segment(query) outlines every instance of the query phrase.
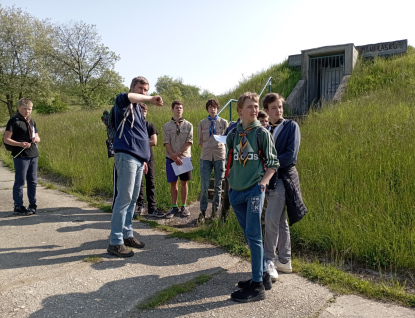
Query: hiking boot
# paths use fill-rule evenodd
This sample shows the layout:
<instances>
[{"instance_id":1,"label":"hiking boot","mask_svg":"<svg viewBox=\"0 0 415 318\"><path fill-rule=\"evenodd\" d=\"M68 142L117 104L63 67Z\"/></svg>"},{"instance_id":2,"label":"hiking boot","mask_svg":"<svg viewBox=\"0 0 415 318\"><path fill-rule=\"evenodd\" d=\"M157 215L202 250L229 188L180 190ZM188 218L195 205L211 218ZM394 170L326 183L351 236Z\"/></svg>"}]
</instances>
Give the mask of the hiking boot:
<instances>
[{"instance_id":1,"label":"hiking boot","mask_svg":"<svg viewBox=\"0 0 415 318\"><path fill-rule=\"evenodd\" d=\"M178 207L173 207L170 211L165 214L165 217L168 219L173 218L175 214L179 212Z\"/></svg>"},{"instance_id":2,"label":"hiking boot","mask_svg":"<svg viewBox=\"0 0 415 318\"><path fill-rule=\"evenodd\" d=\"M291 261L289 261L285 264L281 263L277 258L276 266L277 270L286 273L291 273L292 271Z\"/></svg>"},{"instance_id":3,"label":"hiking boot","mask_svg":"<svg viewBox=\"0 0 415 318\"><path fill-rule=\"evenodd\" d=\"M264 286L262 282L252 282L252 280L248 286L237 291L231 294L231 296L232 300L245 303L246 302L250 302L264 300L265 298L265 290Z\"/></svg>"},{"instance_id":4,"label":"hiking boot","mask_svg":"<svg viewBox=\"0 0 415 318\"><path fill-rule=\"evenodd\" d=\"M274 282L278 279L278 273L272 260L267 260L266 263L267 269L273 283Z\"/></svg>"},{"instance_id":5,"label":"hiking boot","mask_svg":"<svg viewBox=\"0 0 415 318\"><path fill-rule=\"evenodd\" d=\"M204 224L205 222L205 215L202 213L204 212L200 213L197 220L197 224L200 226Z\"/></svg>"},{"instance_id":6,"label":"hiking boot","mask_svg":"<svg viewBox=\"0 0 415 318\"><path fill-rule=\"evenodd\" d=\"M264 272L263 275L263 283L265 290L271 290L272 288L272 283L270 275L268 272ZM245 288L249 286L251 284L252 280L253 279L248 279L250 280L243 281L239 281L238 283L238 287L241 288Z\"/></svg>"},{"instance_id":7,"label":"hiking boot","mask_svg":"<svg viewBox=\"0 0 415 318\"><path fill-rule=\"evenodd\" d=\"M29 212L33 212L31 213L36 214L37 206L36 204L30 204L27 210Z\"/></svg>"},{"instance_id":8,"label":"hiking boot","mask_svg":"<svg viewBox=\"0 0 415 318\"><path fill-rule=\"evenodd\" d=\"M24 216L28 216L33 214L33 212L32 211L28 211L25 206L21 206L19 207L15 206L14 209L14 213L15 215Z\"/></svg>"},{"instance_id":9,"label":"hiking boot","mask_svg":"<svg viewBox=\"0 0 415 318\"><path fill-rule=\"evenodd\" d=\"M165 215L164 213L156 209L153 211L151 211L151 214L149 210L148 215L159 218L163 218Z\"/></svg>"},{"instance_id":10,"label":"hiking boot","mask_svg":"<svg viewBox=\"0 0 415 318\"><path fill-rule=\"evenodd\" d=\"M110 254L120 257L131 257L135 254L134 253L132 250L127 249L125 245L123 244L121 245L109 245L107 249L107 252Z\"/></svg>"},{"instance_id":11,"label":"hiking boot","mask_svg":"<svg viewBox=\"0 0 415 318\"><path fill-rule=\"evenodd\" d=\"M188 217L190 214L189 210L184 206L181 207L180 216L183 217Z\"/></svg>"},{"instance_id":12,"label":"hiking boot","mask_svg":"<svg viewBox=\"0 0 415 318\"><path fill-rule=\"evenodd\" d=\"M135 248L142 248L146 245L144 244L146 243L138 241L137 239L133 237L128 237L130 238L125 238L124 241L125 246L127 246Z\"/></svg>"}]
</instances>

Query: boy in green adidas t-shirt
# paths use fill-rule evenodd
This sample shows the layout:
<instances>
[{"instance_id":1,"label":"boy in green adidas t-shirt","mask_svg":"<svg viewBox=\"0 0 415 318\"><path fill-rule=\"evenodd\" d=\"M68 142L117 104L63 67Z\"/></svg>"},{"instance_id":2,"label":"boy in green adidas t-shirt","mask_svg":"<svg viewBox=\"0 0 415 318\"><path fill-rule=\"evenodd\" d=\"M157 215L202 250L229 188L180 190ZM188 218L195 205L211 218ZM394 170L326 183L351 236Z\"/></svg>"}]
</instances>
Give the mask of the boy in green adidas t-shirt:
<instances>
[{"instance_id":1,"label":"boy in green adidas t-shirt","mask_svg":"<svg viewBox=\"0 0 415 318\"><path fill-rule=\"evenodd\" d=\"M265 289L270 290L272 285L265 261L262 242L261 217L264 202L266 185L279 166L277 155L270 133L262 127L257 118L259 107L259 95L248 92L240 96L237 103L237 108L241 121L228 135L226 140L227 152L227 176L230 184L229 199L239 223L248 242L251 251L252 279L238 282L238 285L241 289L231 294L231 298L236 301L243 302L257 301L265 299Z\"/></svg>"}]
</instances>

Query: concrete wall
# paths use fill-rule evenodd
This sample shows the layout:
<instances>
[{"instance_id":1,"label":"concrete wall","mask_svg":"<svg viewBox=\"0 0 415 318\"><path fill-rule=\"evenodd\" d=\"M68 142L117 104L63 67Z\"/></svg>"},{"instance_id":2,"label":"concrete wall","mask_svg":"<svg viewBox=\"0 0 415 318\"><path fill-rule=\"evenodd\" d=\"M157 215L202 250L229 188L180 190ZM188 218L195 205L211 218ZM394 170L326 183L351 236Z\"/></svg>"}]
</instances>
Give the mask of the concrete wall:
<instances>
[{"instance_id":1,"label":"concrete wall","mask_svg":"<svg viewBox=\"0 0 415 318\"><path fill-rule=\"evenodd\" d=\"M354 46L351 42L350 44L339 45L316 48L302 51L302 69L301 71L302 79L307 81L308 79L309 58L312 57L326 56L338 54L345 54L345 66L344 75L350 75L352 72L358 57L358 52Z\"/></svg>"},{"instance_id":2,"label":"concrete wall","mask_svg":"<svg viewBox=\"0 0 415 318\"><path fill-rule=\"evenodd\" d=\"M289 114L292 115L302 115L306 113L308 109L307 98L307 89L306 81L302 80L300 80L296 85L288 97L287 98L284 107Z\"/></svg>"}]
</instances>

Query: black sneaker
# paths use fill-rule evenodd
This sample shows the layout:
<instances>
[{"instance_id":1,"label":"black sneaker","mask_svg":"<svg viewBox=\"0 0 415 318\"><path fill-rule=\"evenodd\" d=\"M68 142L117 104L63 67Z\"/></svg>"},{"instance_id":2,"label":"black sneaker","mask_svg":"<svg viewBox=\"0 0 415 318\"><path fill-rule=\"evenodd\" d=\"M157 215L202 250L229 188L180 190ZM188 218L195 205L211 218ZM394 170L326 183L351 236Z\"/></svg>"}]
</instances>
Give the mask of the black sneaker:
<instances>
[{"instance_id":1,"label":"black sneaker","mask_svg":"<svg viewBox=\"0 0 415 318\"><path fill-rule=\"evenodd\" d=\"M148 215L159 218L163 218L165 215L164 213L156 209L150 213L149 211Z\"/></svg>"},{"instance_id":2,"label":"black sneaker","mask_svg":"<svg viewBox=\"0 0 415 318\"><path fill-rule=\"evenodd\" d=\"M264 272L263 275L263 283L265 290L271 290L272 288L272 281L270 276L268 272ZM239 281L238 283L238 287L240 288L244 288L248 287L251 283L252 279L244 281Z\"/></svg>"},{"instance_id":3,"label":"black sneaker","mask_svg":"<svg viewBox=\"0 0 415 318\"><path fill-rule=\"evenodd\" d=\"M124 240L124 244L127 246L135 248L142 248L146 245L144 244L146 243L138 241L136 238L132 237L128 238L125 238Z\"/></svg>"},{"instance_id":4,"label":"black sneaker","mask_svg":"<svg viewBox=\"0 0 415 318\"><path fill-rule=\"evenodd\" d=\"M183 217L188 217L190 214L189 210L184 206L181 207L180 216Z\"/></svg>"},{"instance_id":5,"label":"black sneaker","mask_svg":"<svg viewBox=\"0 0 415 318\"><path fill-rule=\"evenodd\" d=\"M14 213L15 215L24 216L28 216L33 214L33 212L32 211L28 211L25 206L18 206L20 207L15 206L14 209Z\"/></svg>"},{"instance_id":6,"label":"black sneaker","mask_svg":"<svg viewBox=\"0 0 415 318\"><path fill-rule=\"evenodd\" d=\"M36 214L37 206L36 204L30 204L27 210L28 212L32 212L32 214Z\"/></svg>"},{"instance_id":7,"label":"black sneaker","mask_svg":"<svg viewBox=\"0 0 415 318\"><path fill-rule=\"evenodd\" d=\"M179 211L178 207L173 207L169 212L168 211L166 215L165 213L165 217L168 219L173 218L175 214L179 212Z\"/></svg>"},{"instance_id":8,"label":"black sneaker","mask_svg":"<svg viewBox=\"0 0 415 318\"><path fill-rule=\"evenodd\" d=\"M248 286L237 291L231 294L231 296L232 300L245 303L246 302L260 301L265 299L265 290L264 286L262 282L252 282L252 280Z\"/></svg>"},{"instance_id":9,"label":"black sneaker","mask_svg":"<svg viewBox=\"0 0 415 318\"><path fill-rule=\"evenodd\" d=\"M107 249L107 252L110 254L120 257L131 257L135 254L134 253L132 250L127 249L125 245L123 244L121 245L109 245Z\"/></svg>"}]
</instances>

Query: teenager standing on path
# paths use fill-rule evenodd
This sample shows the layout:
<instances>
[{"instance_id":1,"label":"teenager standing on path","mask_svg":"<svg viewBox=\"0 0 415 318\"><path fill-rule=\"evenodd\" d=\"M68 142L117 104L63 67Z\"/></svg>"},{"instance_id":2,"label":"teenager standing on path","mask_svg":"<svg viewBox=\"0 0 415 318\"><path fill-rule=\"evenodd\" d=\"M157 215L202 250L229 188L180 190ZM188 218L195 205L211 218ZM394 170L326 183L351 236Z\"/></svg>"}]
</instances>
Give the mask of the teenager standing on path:
<instances>
[{"instance_id":1,"label":"teenager standing on path","mask_svg":"<svg viewBox=\"0 0 415 318\"><path fill-rule=\"evenodd\" d=\"M264 247L267 268L272 280L275 281L278 277L278 271L289 273L292 271L291 260L291 246L289 226L285 209L287 194L290 199L290 210L300 218L307 212L302 200L298 174L295 166L299 149L301 136L298 124L292 120L287 120L283 118L283 106L284 100L279 94L273 93L269 93L264 97L263 102L264 110L268 113L270 122L270 131L274 140L280 166L278 170L272 177L269 183L267 191L267 197L268 201L265 216L265 224ZM275 267L274 260L276 256L276 249L278 249L278 256ZM292 225L297 218L290 217L290 222Z\"/></svg>"},{"instance_id":2,"label":"teenager standing on path","mask_svg":"<svg viewBox=\"0 0 415 318\"><path fill-rule=\"evenodd\" d=\"M155 190L155 161L154 156L153 147L157 145L157 138L158 132L154 124L146 120L145 122L149 139L150 151L150 159L147 164L148 170L147 174L145 174L146 186L146 193L148 208L148 215L158 217L163 217L165 213L158 211L156 207ZM141 214L142 210L144 206L144 189L143 180L142 180L138 199L137 200L137 211L134 215L134 218ZM145 120L149 109L146 104L142 103L141 106Z\"/></svg>"},{"instance_id":3,"label":"teenager standing on path","mask_svg":"<svg viewBox=\"0 0 415 318\"><path fill-rule=\"evenodd\" d=\"M219 110L219 102L214 99L210 99L206 104L206 109L208 113L208 117L200 121L198 125L198 143L202 148L200 159L201 193L200 191L200 210L201 212L198 218L198 223L203 224L205 220L208 203L208 192L212 168L214 171L214 196L212 204L212 219L216 218L221 201L222 187L222 182L224 177L225 167L225 160L226 148L225 144L218 142L214 137L214 135L222 135L225 131L228 125L227 121L217 115Z\"/></svg>"},{"instance_id":4,"label":"teenager standing on path","mask_svg":"<svg viewBox=\"0 0 415 318\"><path fill-rule=\"evenodd\" d=\"M111 224L110 243L107 249L108 253L121 257L131 257L135 253L124 246L138 248L142 248L145 244L134 238L132 224L133 215L137 198L141 183L142 174L147 172L147 163L150 157L149 139L144 118L139 102L148 102L161 107L163 103L161 96L146 96L149 89L149 84L146 78L142 77L137 77L132 80L129 93L123 93L117 96L115 103L114 110L116 133L113 146L115 154L114 158L118 176L116 185L117 189L117 195L114 203Z\"/></svg>"},{"instance_id":5,"label":"teenager standing on path","mask_svg":"<svg viewBox=\"0 0 415 318\"><path fill-rule=\"evenodd\" d=\"M177 99L171 104L173 116L170 121L163 125L163 143L166 149L166 166L167 182L169 182L171 186L171 191L172 209L164 216L167 218L171 218L177 214L184 218L190 215L190 213L186 207L186 203L188 194L188 186L187 182L192 179L192 170L188 171L176 176L172 166L173 162L180 166L183 165L182 159L187 158L191 158L191 146L193 143L193 125L182 117L183 113L183 103ZM178 178L180 178L181 188L181 201L182 203L180 212L177 205L178 195Z\"/></svg>"},{"instance_id":6,"label":"teenager standing on path","mask_svg":"<svg viewBox=\"0 0 415 318\"><path fill-rule=\"evenodd\" d=\"M11 153L13 157L15 175L15 179L13 188L14 214L24 216L35 214L37 209L36 200L37 175L38 165L38 152L37 145L40 141L35 121L30 116L32 111L33 105L32 101L27 98L23 98L18 101L18 112L8 122L5 131L4 138L4 142L12 147ZM23 187L27 180L27 191L29 202L28 210L23 204Z\"/></svg>"},{"instance_id":7,"label":"teenager standing on path","mask_svg":"<svg viewBox=\"0 0 415 318\"><path fill-rule=\"evenodd\" d=\"M271 136L267 130L262 127L257 119L259 108L259 96L254 93L247 92L240 96L237 103L237 109L241 119L240 123L227 135L226 143L227 149L227 170L230 187L229 194L229 199L239 223L248 242L251 254L252 274L252 280L237 282L241 289L231 294L232 299L239 302L246 302L257 301L265 299L265 291L272 288L270 277L267 271L263 250L261 222L261 215L264 202L266 185L279 166L276 152Z\"/></svg>"}]
</instances>

